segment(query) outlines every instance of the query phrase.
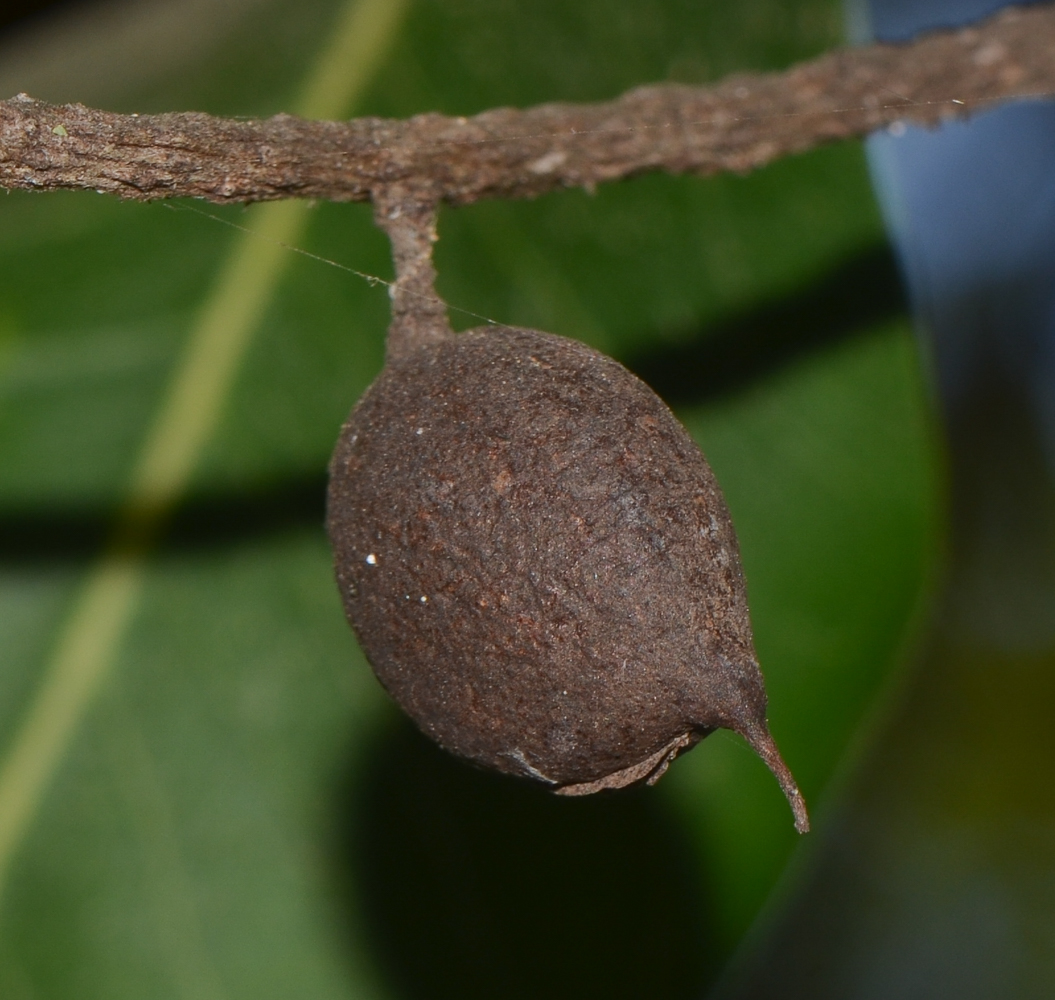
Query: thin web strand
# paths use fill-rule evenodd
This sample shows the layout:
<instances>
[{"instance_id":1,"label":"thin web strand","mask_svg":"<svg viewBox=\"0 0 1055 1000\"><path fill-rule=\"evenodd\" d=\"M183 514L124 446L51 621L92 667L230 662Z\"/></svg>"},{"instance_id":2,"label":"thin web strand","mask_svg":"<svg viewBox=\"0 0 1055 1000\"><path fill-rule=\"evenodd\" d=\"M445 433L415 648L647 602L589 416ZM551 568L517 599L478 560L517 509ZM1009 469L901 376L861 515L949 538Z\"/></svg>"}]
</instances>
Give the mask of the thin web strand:
<instances>
[{"instance_id":1,"label":"thin web strand","mask_svg":"<svg viewBox=\"0 0 1055 1000\"><path fill-rule=\"evenodd\" d=\"M171 211L191 213L235 229L245 234L283 248L289 251L353 275L363 280L372 287L385 286L391 295L396 286L394 282L358 269L291 244L274 239L264 234L209 212L187 205L174 205L164 201L161 206ZM441 302L451 311L476 319L496 327L506 327L507 324L471 310L444 302L439 296L428 296L405 289L401 289L402 294L430 303Z\"/></svg>"}]
</instances>

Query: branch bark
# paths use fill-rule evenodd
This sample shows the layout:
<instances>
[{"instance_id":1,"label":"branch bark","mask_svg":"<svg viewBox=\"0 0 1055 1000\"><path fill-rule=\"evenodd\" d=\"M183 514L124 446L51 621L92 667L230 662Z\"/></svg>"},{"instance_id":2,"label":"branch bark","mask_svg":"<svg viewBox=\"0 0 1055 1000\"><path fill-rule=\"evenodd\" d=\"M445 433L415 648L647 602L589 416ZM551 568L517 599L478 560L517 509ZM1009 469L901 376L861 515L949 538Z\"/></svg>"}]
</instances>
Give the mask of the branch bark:
<instances>
[{"instance_id":1,"label":"branch bark","mask_svg":"<svg viewBox=\"0 0 1055 1000\"><path fill-rule=\"evenodd\" d=\"M533 197L558 188L594 185L654 170L702 174L749 171L782 156L872 131L898 121L932 126L946 119L964 117L1010 98L1055 94L1055 5L1008 9L978 26L927 35L905 45L879 45L833 52L782 73L734 76L712 87L659 85L637 88L610 102L591 104L546 104L524 110L493 109L468 119L425 114L404 121L366 118L343 122L308 121L285 115L257 121L233 121L194 112L145 116L111 114L77 105L53 106L22 95L0 104L0 187L38 190L87 189L140 200L187 196L219 203L264 201L293 197L343 201L379 200L389 188L421 205L464 204L488 197Z\"/></svg>"}]
</instances>

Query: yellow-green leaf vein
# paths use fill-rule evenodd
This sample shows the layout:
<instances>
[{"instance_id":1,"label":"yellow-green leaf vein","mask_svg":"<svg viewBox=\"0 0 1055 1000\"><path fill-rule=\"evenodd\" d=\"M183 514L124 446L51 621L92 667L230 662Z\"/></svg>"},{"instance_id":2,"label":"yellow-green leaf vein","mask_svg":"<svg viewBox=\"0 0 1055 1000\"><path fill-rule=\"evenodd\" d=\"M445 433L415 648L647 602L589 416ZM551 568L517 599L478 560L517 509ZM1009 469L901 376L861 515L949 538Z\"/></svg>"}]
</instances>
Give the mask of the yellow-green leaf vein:
<instances>
[{"instance_id":1,"label":"yellow-green leaf vein","mask_svg":"<svg viewBox=\"0 0 1055 1000\"><path fill-rule=\"evenodd\" d=\"M214 431L252 337L291 256L283 245L297 243L307 224L307 204L288 200L254 208L251 231L238 236L196 321L152 427L143 444L111 540L82 585L42 674L42 681L0 764L0 899L14 857L87 710L110 671L142 590L150 551L173 508L183 496L203 450ZM294 110L307 118L336 118L348 113L387 54L410 0L351 0L343 9L331 38L310 72Z\"/></svg>"}]
</instances>

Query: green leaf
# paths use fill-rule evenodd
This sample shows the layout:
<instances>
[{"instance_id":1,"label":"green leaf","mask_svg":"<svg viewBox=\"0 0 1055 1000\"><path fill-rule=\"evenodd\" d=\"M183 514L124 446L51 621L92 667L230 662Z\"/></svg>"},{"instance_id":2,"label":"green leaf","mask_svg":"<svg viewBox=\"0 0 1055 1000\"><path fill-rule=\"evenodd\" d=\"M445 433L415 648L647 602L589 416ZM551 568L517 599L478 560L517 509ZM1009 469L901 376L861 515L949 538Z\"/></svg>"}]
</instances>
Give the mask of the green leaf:
<instances>
[{"instance_id":1,"label":"green leaf","mask_svg":"<svg viewBox=\"0 0 1055 1000\"><path fill-rule=\"evenodd\" d=\"M712 979L773 888L795 844L790 819L773 780L737 741L715 736L677 764L657 788L571 803L461 766L413 735L385 701L341 616L322 527L326 461L342 419L381 365L388 304L384 289L278 245L286 242L369 275L390 276L387 248L366 206L286 205L216 211L191 204L128 205L89 194L10 195L0 203L0 942L0 995L14 997L687 996ZM715 466L739 528L774 730L813 805L820 803L873 706L911 626L934 544L935 473L926 403L858 146L846 144L782 162L750 177L650 178L523 203L486 203L442 214L437 262L456 325L477 325L480 316L581 337L617 354L668 393ZM106 103L118 110L267 114L301 107L334 116L332 83L306 94L306 79L358 81L357 114L470 113L495 104L603 98L654 79L707 80L732 70L776 68L836 44L837 4L762 0L728 6L657 0L634 4L417 0L386 43L383 23L341 19L396 11L378 0L345 6L259 0L218 21L197 48L136 59ZM103 84L57 77L52 99L86 99ZM689 379L723 364L735 377ZM853 273L853 295L831 298Z\"/></svg>"}]
</instances>

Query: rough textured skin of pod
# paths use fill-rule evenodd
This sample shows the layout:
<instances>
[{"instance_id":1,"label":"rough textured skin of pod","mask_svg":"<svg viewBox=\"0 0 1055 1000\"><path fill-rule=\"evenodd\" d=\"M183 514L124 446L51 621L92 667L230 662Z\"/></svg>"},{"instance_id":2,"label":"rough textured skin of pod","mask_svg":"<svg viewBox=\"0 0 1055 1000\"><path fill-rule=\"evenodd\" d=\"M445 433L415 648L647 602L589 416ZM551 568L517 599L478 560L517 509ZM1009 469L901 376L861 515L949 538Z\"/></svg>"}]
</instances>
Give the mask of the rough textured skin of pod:
<instances>
[{"instance_id":1,"label":"rough textured skin of pod","mask_svg":"<svg viewBox=\"0 0 1055 1000\"><path fill-rule=\"evenodd\" d=\"M543 781L567 795L657 778L675 755L721 726L773 747L765 723L766 697L754 650L737 543L722 495L700 450L659 397L619 364L578 342L521 328L482 328L436 341L388 366L365 393L342 430L330 469L328 525L346 613L381 683L417 724L441 746L478 764Z\"/></svg>"}]
</instances>

